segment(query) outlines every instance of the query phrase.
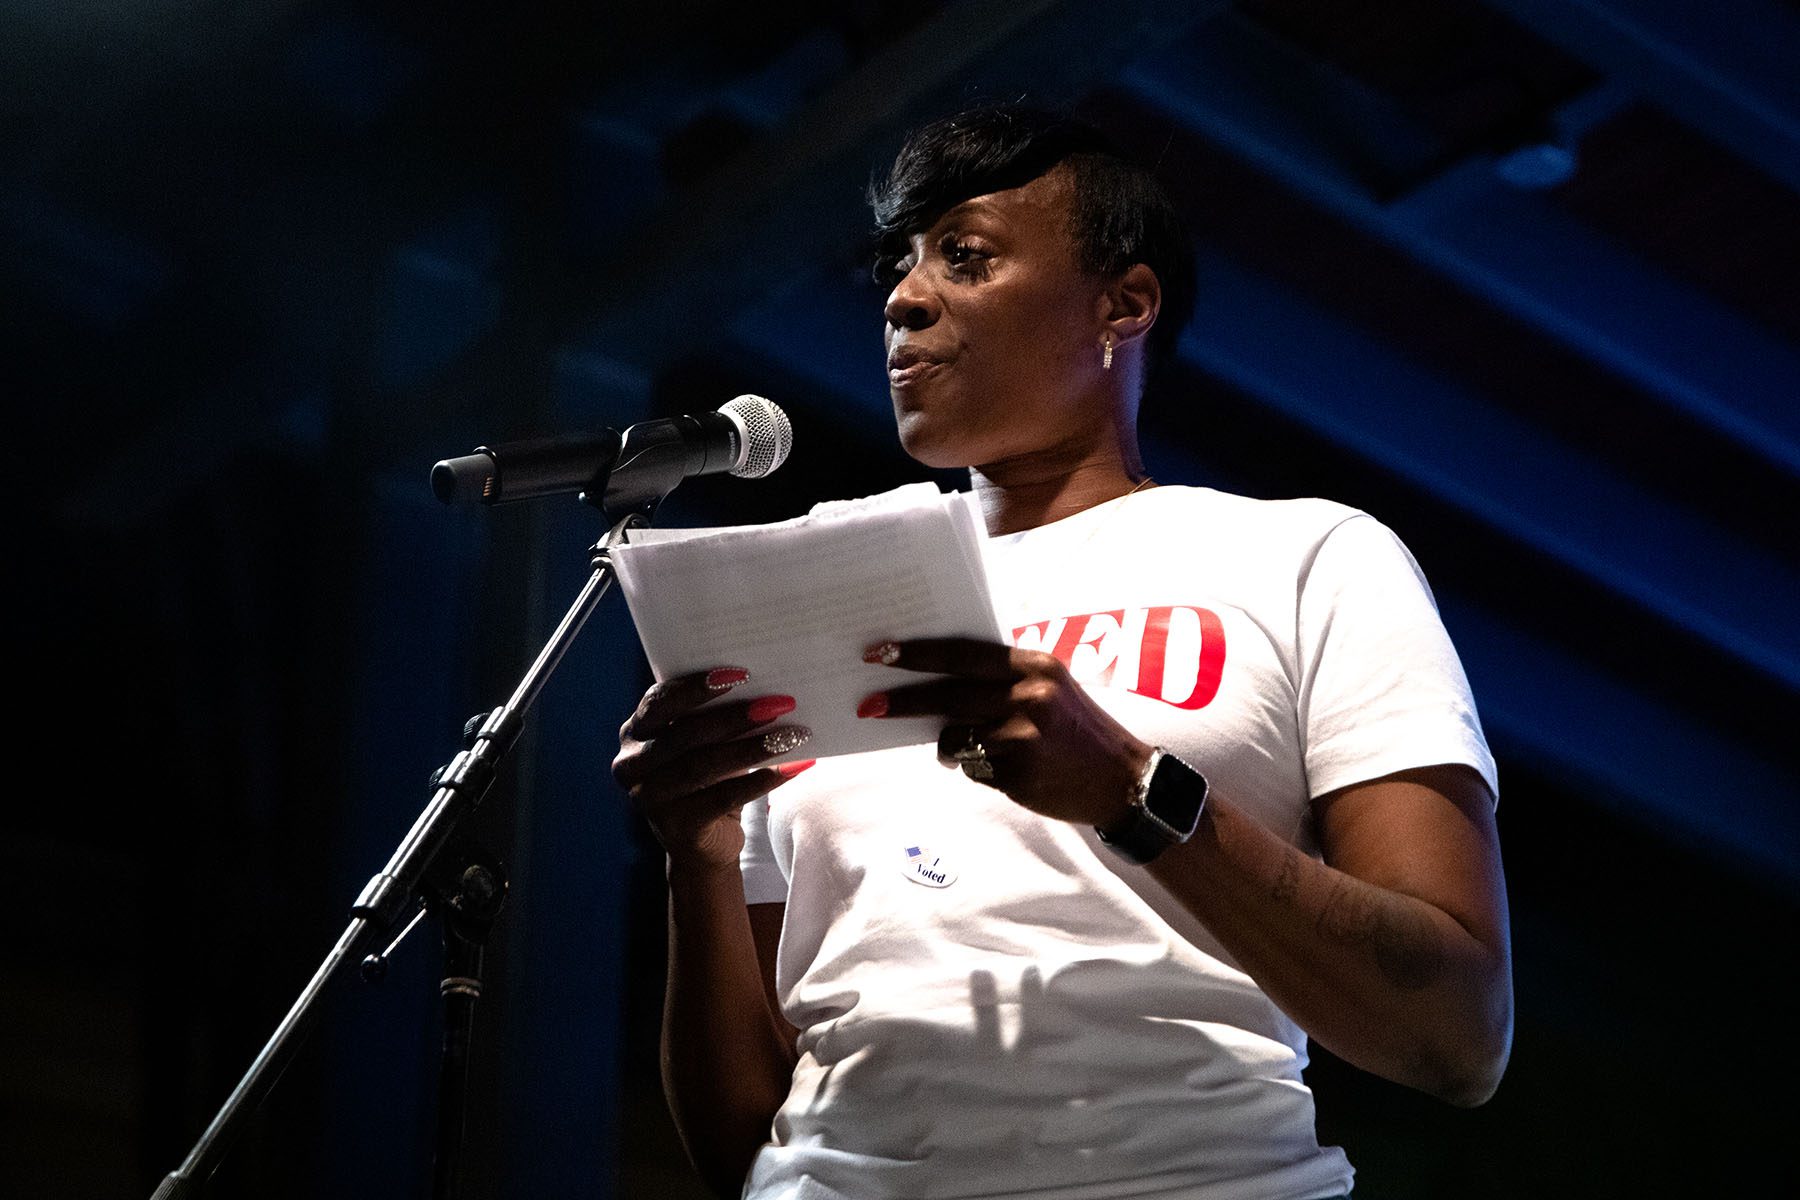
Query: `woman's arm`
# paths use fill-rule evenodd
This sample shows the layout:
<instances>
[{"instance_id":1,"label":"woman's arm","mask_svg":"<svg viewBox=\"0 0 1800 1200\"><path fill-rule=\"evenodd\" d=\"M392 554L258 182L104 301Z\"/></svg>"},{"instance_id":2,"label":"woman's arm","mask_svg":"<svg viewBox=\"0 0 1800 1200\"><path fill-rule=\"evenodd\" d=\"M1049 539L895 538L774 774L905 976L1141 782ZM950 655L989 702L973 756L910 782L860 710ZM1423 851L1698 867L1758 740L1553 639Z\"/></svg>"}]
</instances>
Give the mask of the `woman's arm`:
<instances>
[{"instance_id":1,"label":"woman's arm","mask_svg":"<svg viewBox=\"0 0 1800 1200\"><path fill-rule=\"evenodd\" d=\"M1509 1054L1512 1004L1505 893L1488 789L1471 769L1452 765L1408 771L1341 789L1315 802L1324 863L1303 855L1218 794L1209 799L1193 837L1144 868L1205 926L1275 1003L1330 1051L1372 1072L1461 1105L1479 1104L1492 1094ZM938 750L947 763L977 729L994 774L987 782L1027 808L1056 819L1102 827L1118 824L1153 749L1102 711L1051 655L960 639L940 639L872 647L869 660L952 677L894 689L864 703L864 711L887 716L937 714L949 719Z\"/></svg>"},{"instance_id":2,"label":"woman's arm","mask_svg":"<svg viewBox=\"0 0 1800 1200\"><path fill-rule=\"evenodd\" d=\"M793 1032L768 1003L752 917L744 901L742 880L735 862L726 866L670 868L669 966L661 1046L662 1075L671 1112L691 1160L712 1189L721 1195L738 1196L758 1149L769 1140L772 1118L788 1094L795 1057ZM771 907L778 927L781 905L756 905L765 924Z\"/></svg>"},{"instance_id":3,"label":"woman's arm","mask_svg":"<svg viewBox=\"0 0 1800 1200\"><path fill-rule=\"evenodd\" d=\"M738 859L744 843L740 809L796 774L795 767L756 768L807 733L802 727L768 725L794 707L788 696L724 703L719 696L748 679L741 669L722 668L656 685L622 727L613 772L668 853L669 911L668 977L661 1045L662 1074L670 1108L688 1154L710 1187L722 1195L738 1196L758 1148L767 1141L774 1114L787 1096L794 1064L794 1033L773 1009L764 961L772 962L768 908L758 904L755 918L746 904Z\"/></svg>"},{"instance_id":4,"label":"woman's arm","mask_svg":"<svg viewBox=\"0 0 1800 1200\"><path fill-rule=\"evenodd\" d=\"M766 902L748 905L748 913L763 983L765 999L778 1031L789 1052L790 1072L798 1057L797 1046L801 1031L787 1021L783 1013L776 985L777 960L780 940L785 919L785 902Z\"/></svg>"},{"instance_id":5,"label":"woman's arm","mask_svg":"<svg viewBox=\"0 0 1800 1200\"><path fill-rule=\"evenodd\" d=\"M1512 995L1505 889L1488 788L1472 768L1448 765L1417 769L1341 789L1316 802L1323 863L1303 854L1217 794L1210 798L1194 835L1144 868L1202 923L1276 1004L1327 1049L1358 1067L1462 1106L1480 1105L1494 1093L1510 1052Z\"/></svg>"}]
</instances>

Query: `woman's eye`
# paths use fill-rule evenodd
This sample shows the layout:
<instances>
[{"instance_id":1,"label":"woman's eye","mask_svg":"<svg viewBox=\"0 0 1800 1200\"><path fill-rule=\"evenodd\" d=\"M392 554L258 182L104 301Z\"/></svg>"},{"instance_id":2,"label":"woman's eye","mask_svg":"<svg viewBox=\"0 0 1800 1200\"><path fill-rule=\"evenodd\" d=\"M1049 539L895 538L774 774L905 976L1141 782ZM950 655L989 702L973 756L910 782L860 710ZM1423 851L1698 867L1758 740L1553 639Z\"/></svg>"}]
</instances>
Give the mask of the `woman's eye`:
<instances>
[{"instance_id":1,"label":"woman's eye","mask_svg":"<svg viewBox=\"0 0 1800 1200\"><path fill-rule=\"evenodd\" d=\"M947 242L942 249L942 254L945 261L952 269L963 271L979 270L985 262L986 254L975 245L965 242Z\"/></svg>"}]
</instances>

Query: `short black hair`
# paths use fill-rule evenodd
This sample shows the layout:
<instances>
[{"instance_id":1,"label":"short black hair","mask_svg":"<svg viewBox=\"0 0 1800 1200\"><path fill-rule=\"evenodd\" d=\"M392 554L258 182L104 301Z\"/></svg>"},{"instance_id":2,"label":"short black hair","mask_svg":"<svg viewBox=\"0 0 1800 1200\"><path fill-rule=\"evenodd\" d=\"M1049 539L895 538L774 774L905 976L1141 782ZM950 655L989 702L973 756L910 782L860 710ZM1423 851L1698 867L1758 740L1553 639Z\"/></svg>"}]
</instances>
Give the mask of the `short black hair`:
<instances>
[{"instance_id":1,"label":"short black hair","mask_svg":"<svg viewBox=\"0 0 1800 1200\"><path fill-rule=\"evenodd\" d=\"M1022 186L1067 163L1073 180L1072 233L1081 270L1114 277L1140 261L1155 273L1162 287L1162 309L1147 339L1151 364L1165 362L1194 309L1195 261L1187 230L1168 194L1150 171L1124 154L1100 130L1064 114L1017 105L985 105L942 118L914 131L905 141L885 179L872 182L867 196L875 216L875 270L878 281L889 283L894 265L910 251L910 238L952 207L971 197Z\"/></svg>"}]
</instances>

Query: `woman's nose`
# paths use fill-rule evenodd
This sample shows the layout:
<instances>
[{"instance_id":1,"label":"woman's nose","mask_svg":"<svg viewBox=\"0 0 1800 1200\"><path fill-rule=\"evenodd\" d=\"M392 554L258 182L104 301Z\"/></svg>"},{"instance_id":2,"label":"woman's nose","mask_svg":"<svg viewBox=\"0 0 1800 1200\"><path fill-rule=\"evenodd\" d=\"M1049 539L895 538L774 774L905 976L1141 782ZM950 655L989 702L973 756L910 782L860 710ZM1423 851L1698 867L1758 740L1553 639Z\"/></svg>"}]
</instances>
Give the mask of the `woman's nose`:
<instances>
[{"instance_id":1,"label":"woman's nose","mask_svg":"<svg viewBox=\"0 0 1800 1200\"><path fill-rule=\"evenodd\" d=\"M937 318L938 312L935 297L916 283L916 269L902 277L889 295L884 310L885 319L895 329L919 330L930 326Z\"/></svg>"}]
</instances>

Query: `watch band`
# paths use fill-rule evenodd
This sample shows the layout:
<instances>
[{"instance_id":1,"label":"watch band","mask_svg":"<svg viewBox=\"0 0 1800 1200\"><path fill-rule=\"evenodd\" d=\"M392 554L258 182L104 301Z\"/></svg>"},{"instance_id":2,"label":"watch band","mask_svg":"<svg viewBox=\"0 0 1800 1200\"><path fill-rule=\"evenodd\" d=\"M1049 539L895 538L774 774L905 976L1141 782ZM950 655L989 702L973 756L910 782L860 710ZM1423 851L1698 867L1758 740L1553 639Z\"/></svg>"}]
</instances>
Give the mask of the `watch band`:
<instances>
[{"instance_id":1,"label":"watch band","mask_svg":"<svg viewBox=\"0 0 1800 1200\"><path fill-rule=\"evenodd\" d=\"M1197 827L1208 793L1208 784L1203 775L1163 749L1155 747L1135 787L1129 816L1106 828L1095 827L1100 840L1123 859L1138 865L1148 864L1170 847L1187 841Z\"/></svg>"}]
</instances>

